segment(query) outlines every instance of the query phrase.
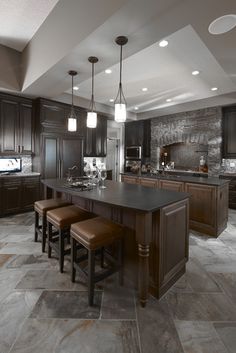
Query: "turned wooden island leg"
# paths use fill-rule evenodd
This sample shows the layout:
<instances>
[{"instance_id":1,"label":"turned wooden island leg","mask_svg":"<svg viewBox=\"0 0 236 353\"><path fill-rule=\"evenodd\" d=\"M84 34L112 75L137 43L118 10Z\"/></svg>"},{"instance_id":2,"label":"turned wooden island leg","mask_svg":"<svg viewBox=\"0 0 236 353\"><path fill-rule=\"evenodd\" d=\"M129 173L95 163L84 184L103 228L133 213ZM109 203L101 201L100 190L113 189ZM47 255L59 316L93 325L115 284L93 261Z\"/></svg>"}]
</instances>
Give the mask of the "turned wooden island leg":
<instances>
[{"instance_id":1,"label":"turned wooden island leg","mask_svg":"<svg viewBox=\"0 0 236 353\"><path fill-rule=\"evenodd\" d=\"M136 216L136 240L138 244L139 266L138 272L139 290L139 299L141 307L145 307L148 299L149 283L149 247L151 241L152 231L152 213L148 212L146 213L138 213Z\"/></svg>"}]
</instances>

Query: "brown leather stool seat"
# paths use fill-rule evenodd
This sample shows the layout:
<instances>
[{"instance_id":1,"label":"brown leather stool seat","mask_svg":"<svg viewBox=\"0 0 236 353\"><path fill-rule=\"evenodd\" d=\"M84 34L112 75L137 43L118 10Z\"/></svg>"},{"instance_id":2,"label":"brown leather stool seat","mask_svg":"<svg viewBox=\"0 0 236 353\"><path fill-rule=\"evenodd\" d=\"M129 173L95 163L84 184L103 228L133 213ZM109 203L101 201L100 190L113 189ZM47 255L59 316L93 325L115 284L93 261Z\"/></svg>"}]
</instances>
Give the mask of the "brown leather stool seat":
<instances>
[{"instance_id":1,"label":"brown leather stool seat","mask_svg":"<svg viewBox=\"0 0 236 353\"><path fill-rule=\"evenodd\" d=\"M73 223L83 221L95 217L92 213L86 211L74 205L69 205L69 206L57 208L58 209L49 210L47 213L48 235L48 257L52 257L51 256L52 247L59 256L59 262L60 272L63 273L64 261L64 256L70 252L70 248L65 248L65 241L66 236L69 242L69 233L71 224ZM58 232L53 234L52 227L56 228Z\"/></svg>"},{"instance_id":2,"label":"brown leather stool seat","mask_svg":"<svg viewBox=\"0 0 236 353\"><path fill-rule=\"evenodd\" d=\"M67 201L60 199L44 199L46 200L42 200L36 201L34 204L35 218L35 235L34 239L36 243L38 239L38 235L40 235L42 239L42 252L46 251L45 250L46 240L47 235L46 232L47 224L46 219L46 215L47 211L61 207L66 206L71 204ZM39 217L43 218L41 224L39 224Z\"/></svg>"},{"instance_id":3,"label":"brown leather stool seat","mask_svg":"<svg viewBox=\"0 0 236 353\"><path fill-rule=\"evenodd\" d=\"M81 222L72 224L70 232L71 238L71 279L73 283L75 281L76 269L86 275L88 282L89 305L93 305L94 289L95 283L118 271L119 273L120 284L122 284L123 278L123 245L124 227L101 217L97 217ZM105 254L113 265L105 269L101 274L101 270L97 275L95 272L95 258L96 250L102 249L102 256L101 267L103 268L104 247L112 244L118 242L118 259L116 259L107 252ZM79 264L85 259L84 255L77 259L77 245L78 243L86 249L88 253L88 271L85 271Z\"/></svg>"}]
</instances>

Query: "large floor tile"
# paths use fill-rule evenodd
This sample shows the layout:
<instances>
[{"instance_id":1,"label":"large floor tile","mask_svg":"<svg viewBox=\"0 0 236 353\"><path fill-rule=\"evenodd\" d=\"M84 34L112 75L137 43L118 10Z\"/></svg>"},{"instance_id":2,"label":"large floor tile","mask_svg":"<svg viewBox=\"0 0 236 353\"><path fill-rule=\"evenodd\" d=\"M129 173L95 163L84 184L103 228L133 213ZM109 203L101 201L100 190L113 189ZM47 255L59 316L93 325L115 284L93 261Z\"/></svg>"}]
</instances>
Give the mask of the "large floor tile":
<instances>
[{"instance_id":1,"label":"large floor tile","mask_svg":"<svg viewBox=\"0 0 236 353\"><path fill-rule=\"evenodd\" d=\"M208 322L201 322L197 321L193 322L189 321L174 321L185 353L228 353L223 343L218 336L212 324Z\"/></svg>"},{"instance_id":2,"label":"large floor tile","mask_svg":"<svg viewBox=\"0 0 236 353\"><path fill-rule=\"evenodd\" d=\"M236 322L232 323L228 323L226 322L224 323L214 323L214 326L219 336L227 349L227 353L235 353L236 351Z\"/></svg>"},{"instance_id":3,"label":"large floor tile","mask_svg":"<svg viewBox=\"0 0 236 353\"><path fill-rule=\"evenodd\" d=\"M24 321L28 316L39 297L42 291L38 291L22 292L14 291L1 303L0 308L0 353L8 353L17 336Z\"/></svg>"},{"instance_id":4,"label":"large floor tile","mask_svg":"<svg viewBox=\"0 0 236 353\"><path fill-rule=\"evenodd\" d=\"M158 301L150 297L148 304L144 309L137 305L137 314L139 329L142 351L144 353L181 353L183 352L181 344L172 318L167 304L165 300Z\"/></svg>"},{"instance_id":5,"label":"large floor tile","mask_svg":"<svg viewBox=\"0 0 236 353\"><path fill-rule=\"evenodd\" d=\"M95 291L94 300L94 304L91 308L88 304L88 292L82 291L44 291L41 295L36 305L31 314L30 318L61 318L84 319L98 319L100 315L101 300L102 296L102 291Z\"/></svg>"},{"instance_id":6,"label":"large floor tile","mask_svg":"<svg viewBox=\"0 0 236 353\"><path fill-rule=\"evenodd\" d=\"M213 273L212 275L214 278L219 284L227 295L231 298L235 305L236 305L236 267L235 269L235 273Z\"/></svg>"},{"instance_id":7,"label":"large floor tile","mask_svg":"<svg viewBox=\"0 0 236 353\"><path fill-rule=\"evenodd\" d=\"M135 302L135 297L136 293L134 293L134 289L125 286L120 286L116 284L118 282L114 281L103 286L104 292L102 303L101 318L104 319L125 319L132 320L136 319Z\"/></svg>"},{"instance_id":8,"label":"large floor tile","mask_svg":"<svg viewBox=\"0 0 236 353\"><path fill-rule=\"evenodd\" d=\"M27 242L15 242L11 243L8 243L3 246L0 250L0 254L21 254L25 255L30 254L40 254L41 252L41 247L42 249L41 243Z\"/></svg>"},{"instance_id":9,"label":"large floor tile","mask_svg":"<svg viewBox=\"0 0 236 353\"><path fill-rule=\"evenodd\" d=\"M13 347L11 353L60 353L140 353L138 339L136 323L131 321L85 320L65 320L49 319L45 320L29 319L25 323L20 335Z\"/></svg>"},{"instance_id":10,"label":"large floor tile","mask_svg":"<svg viewBox=\"0 0 236 353\"><path fill-rule=\"evenodd\" d=\"M7 263L13 256L14 255L4 254L0 254L0 267L1 267Z\"/></svg>"},{"instance_id":11,"label":"large floor tile","mask_svg":"<svg viewBox=\"0 0 236 353\"><path fill-rule=\"evenodd\" d=\"M57 268L58 266L58 261L54 258L48 259L46 254L42 254L38 255L37 254L34 254L30 255L22 255L14 256L13 260L8 261L7 268L21 268L31 270L29 269L35 270L44 269ZM0 255L0 260L2 256L7 256L5 255Z\"/></svg>"},{"instance_id":12,"label":"large floor tile","mask_svg":"<svg viewBox=\"0 0 236 353\"><path fill-rule=\"evenodd\" d=\"M0 270L0 302L8 296L16 286L17 284L25 274L25 272L21 270L9 270L4 269Z\"/></svg>"},{"instance_id":13,"label":"large floor tile","mask_svg":"<svg viewBox=\"0 0 236 353\"><path fill-rule=\"evenodd\" d=\"M223 294L225 293L177 293L169 292L166 296L169 306L173 315L174 319L178 320L195 321L236 321L236 306L233 305L230 299Z\"/></svg>"},{"instance_id":14,"label":"large floor tile","mask_svg":"<svg viewBox=\"0 0 236 353\"><path fill-rule=\"evenodd\" d=\"M41 289L64 290L86 290L86 285L80 282L72 283L70 277L69 273L61 273L57 270L29 270L22 279L17 286L18 289Z\"/></svg>"}]
</instances>

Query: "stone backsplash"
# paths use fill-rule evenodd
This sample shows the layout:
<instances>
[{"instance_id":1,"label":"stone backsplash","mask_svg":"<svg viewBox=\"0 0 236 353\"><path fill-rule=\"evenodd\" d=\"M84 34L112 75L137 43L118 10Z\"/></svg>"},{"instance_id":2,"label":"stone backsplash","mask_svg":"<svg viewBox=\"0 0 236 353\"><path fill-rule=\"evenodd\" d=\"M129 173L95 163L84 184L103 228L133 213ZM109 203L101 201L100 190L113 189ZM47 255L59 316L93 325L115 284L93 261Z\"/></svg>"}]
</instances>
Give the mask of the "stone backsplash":
<instances>
[{"instance_id":1,"label":"stone backsplash","mask_svg":"<svg viewBox=\"0 0 236 353\"><path fill-rule=\"evenodd\" d=\"M222 136L222 114L220 106L199 110L175 114L151 119L151 163L157 167L159 160L159 156L158 152L161 147L177 143L194 143L208 146L208 151L207 162L209 175L218 175L222 170L222 158L221 154ZM197 164L195 168L199 168Z\"/></svg>"}]
</instances>

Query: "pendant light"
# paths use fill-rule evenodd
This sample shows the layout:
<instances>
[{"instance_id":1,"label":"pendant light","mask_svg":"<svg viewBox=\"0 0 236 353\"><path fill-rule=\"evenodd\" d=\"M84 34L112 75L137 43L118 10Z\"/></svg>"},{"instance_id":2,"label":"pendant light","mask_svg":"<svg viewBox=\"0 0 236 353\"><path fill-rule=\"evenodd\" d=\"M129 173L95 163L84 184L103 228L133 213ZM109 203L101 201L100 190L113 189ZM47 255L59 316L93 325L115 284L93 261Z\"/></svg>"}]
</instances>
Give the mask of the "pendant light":
<instances>
[{"instance_id":1,"label":"pendant light","mask_svg":"<svg viewBox=\"0 0 236 353\"><path fill-rule=\"evenodd\" d=\"M120 79L118 92L116 98L114 102L115 106L115 121L118 122L125 122L127 113L126 110L126 102L123 91L122 86L122 53L123 45L124 45L128 42L128 38L124 36L120 36L116 38L115 41L119 46L120 44Z\"/></svg>"},{"instance_id":2,"label":"pendant light","mask_svg":"<svg viewBox=\"0 0 236 353\"><path fill-rule=\"evenodd\" d=\"M96 128L97 124L97 114L98 113L94 112L95 105L94 100L94 64L98 62L98 58L92 56L88 58L88 60L92 65L92 92L91 99L90 103L89 110L87 113L87 127L90 128Z\"/></svg>"},{"instance_id":3,"label":"pendant light","mask_svg":"<svg viewBox=\"0 0 236 353\"><path fill-rule=\"evenodd\" d=\"M71 76L72 80L72 99L71 110L68 117L68 131L73 132L77 131L77 119L76 114L74 110L73 95L73 90L74 84L73 80L75 75L76 77L77 73L77 72L73 70L71 70L67 73Z\"/></svg>"}]
</instances>

